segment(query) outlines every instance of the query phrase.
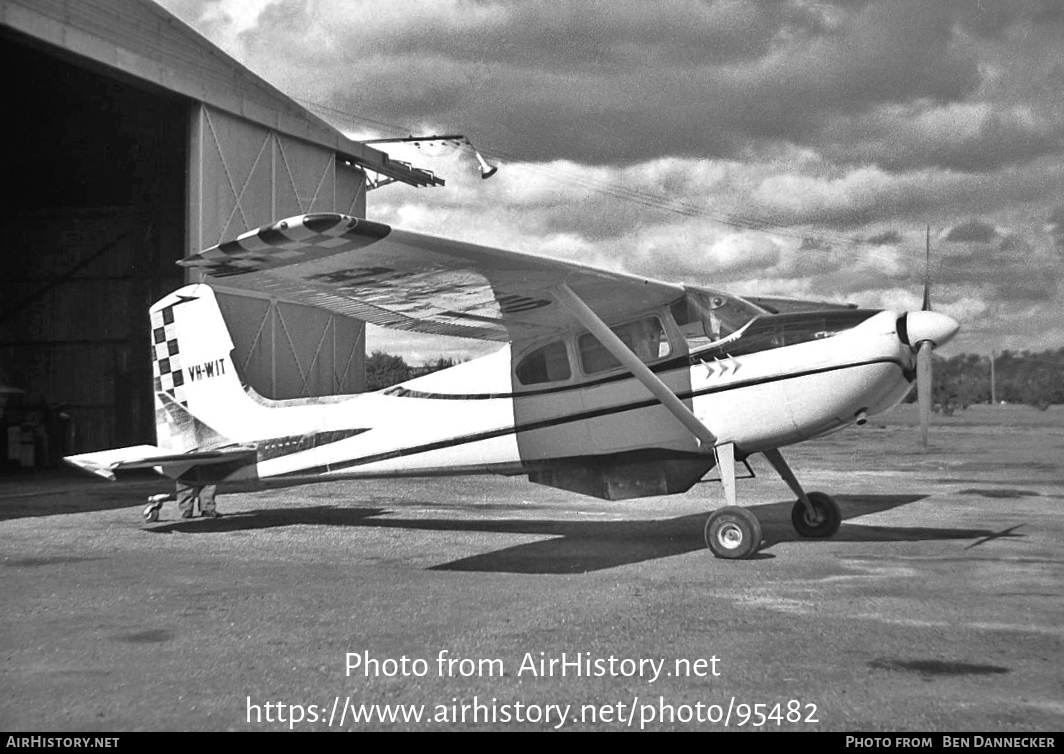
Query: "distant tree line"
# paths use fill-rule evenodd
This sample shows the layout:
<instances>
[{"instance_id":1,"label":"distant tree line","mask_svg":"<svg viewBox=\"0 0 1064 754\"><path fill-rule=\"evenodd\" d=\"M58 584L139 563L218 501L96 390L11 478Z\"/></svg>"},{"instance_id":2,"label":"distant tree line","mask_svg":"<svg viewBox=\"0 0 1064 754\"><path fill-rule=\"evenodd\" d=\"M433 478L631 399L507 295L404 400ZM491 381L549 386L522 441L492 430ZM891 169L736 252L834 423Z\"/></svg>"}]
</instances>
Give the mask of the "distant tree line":
<instances>
[{"instance_id":1,"label":"distant tree line","mask_svg":"<svg viewBox=\"0 0 1064 754\"><path fill-rule=\"evenodd\" d=\"M373 352L366 360L366 391L375 391L427 374L454 366L458 363L455 359L442 357L418 366L408 365L401 356L390 354L378 350Z\"/></svg>"},{"instance_id":2,"label":"distant tree line","mask_svg":"<svg viewBox=\"0 0 1064 754\"><path fill-rule=\"evenodd\" d=\"M1064 348L1035 353L1024 351L1016 353L1006 350L996 356L994 363L996 401L1031 405L1043 410L1054 404L1064 404ZM933 380L933 400L936 410L949 414L974 404L987 404L992 401L990 355L961 354L947 359L934 355ZM442 358L419 365L408 365L402 357L377 350L368 357L366 363L367 391L376 391L427 374L454 366L458 363L454 358ZM910 402L917 400L914 390L906 399Z\"/></svg>"},{"instance_id":3,"label":"distant tree line","mask_svg":"<svg viewBox=\"0 0 1064 754\"><path fill-rule=\"evenodd\" d=\"M994 379L996 400L1010 403L1025 404L1044 410L1054 404L1064 404L1064 348L1034 353L1027 351L1016 353L1006 350L994 357ZM936 409L948 414L975 404L991 403L991 359L989 355L961 354L948 359L935 356L933 366L933 401ZM908 398L909 403L917 399L915 390Z\"/></svg>"}]
</instances>

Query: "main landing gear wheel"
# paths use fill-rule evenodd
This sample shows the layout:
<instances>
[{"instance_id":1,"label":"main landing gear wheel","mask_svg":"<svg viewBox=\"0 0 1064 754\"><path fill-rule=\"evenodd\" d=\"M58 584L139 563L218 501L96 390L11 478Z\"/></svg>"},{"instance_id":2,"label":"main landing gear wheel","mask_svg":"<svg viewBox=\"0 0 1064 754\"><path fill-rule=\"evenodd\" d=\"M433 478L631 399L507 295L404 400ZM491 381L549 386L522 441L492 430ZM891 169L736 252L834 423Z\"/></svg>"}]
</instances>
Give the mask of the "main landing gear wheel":
<instances>
[{"instance_id":1,"label":"main landing gear wheel","mask_svg":"<svg viewBox=\"0 0 1064 754\"><path fill-rule=\"evenodd\" d=\"M815 512L812 516L800 500L796 502L792 509L791 517L793 526L799 535L803 537L820 539L829 538L838 532L841 522L841 512L836 501L825 493L813 492L806 495Z\"/></svg>"},{"instance_id":2,"label":"main landing gear wheel","mask_svg":"<svg viewBox=\"0 0 1064 754\"><path fill-rule=\"evenodd\" d=\"M761 546L762 534L760 522L754 514L739 506L727 506L712 513L709 517L705 526L705 542L716 557L727 559L744 559L753 556Z\"/></svg>"}]
</instances>

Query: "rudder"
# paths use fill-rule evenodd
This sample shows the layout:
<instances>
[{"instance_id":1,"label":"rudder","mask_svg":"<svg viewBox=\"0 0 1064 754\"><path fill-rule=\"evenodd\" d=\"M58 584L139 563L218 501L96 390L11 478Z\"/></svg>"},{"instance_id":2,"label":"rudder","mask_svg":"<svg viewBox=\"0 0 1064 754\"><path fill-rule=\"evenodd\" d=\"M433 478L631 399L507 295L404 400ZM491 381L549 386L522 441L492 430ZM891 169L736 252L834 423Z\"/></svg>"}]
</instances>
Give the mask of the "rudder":
<instances>
[{"instance_id":1,"label":"rudder","mask_svg":"<svg viewBox=\"0 0 1064 754\"><path fill-rule=\"evenodd\" d=\"M208 285L196 284L183 287L159 300L149 310L152 333L154 401L157 445L179 453L201 447L203 437L192 422L179 420L181 411L168 410L167 404L179 406L219 433L219 440L234 436L226 428L239 428L241 415L254 406L243 390L231 358L233 344L212 289Z\"/></svg>"}]
</instances>

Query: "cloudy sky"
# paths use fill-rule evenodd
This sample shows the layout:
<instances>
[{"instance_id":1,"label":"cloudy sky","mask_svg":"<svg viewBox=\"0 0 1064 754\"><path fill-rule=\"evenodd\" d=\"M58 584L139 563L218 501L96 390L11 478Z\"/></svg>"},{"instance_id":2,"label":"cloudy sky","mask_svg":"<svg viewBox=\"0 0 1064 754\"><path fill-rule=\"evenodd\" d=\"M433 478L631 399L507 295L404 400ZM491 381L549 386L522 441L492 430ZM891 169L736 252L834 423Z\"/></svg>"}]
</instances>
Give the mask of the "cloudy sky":
<instances>
[{"instance_id":1,"label":"cloudy sky","mask_svg":"<svg viewBox=\"0 0 1064 754\"><path fill-rule=\"evenodd\" d=\"M1064 337L1064 0L677 0L547 3L444 0L159 0L166 7L254 71L356 139L462 132L501 170L482 182L468 150L443 145L389 149L394 156L434 170L448 181L444 189L386 186L369 194L369 217L409 229L752 294L809 297L880 307L919 307L924 273L924 231L931 224L933 304L962 321L963 331L944 353L1062 348ZM417 360L440 350L418 339L388 341L375 332L370 343L390 344ZM478 352L459 340L465 356Z\"/></svg>"}]
</instances>

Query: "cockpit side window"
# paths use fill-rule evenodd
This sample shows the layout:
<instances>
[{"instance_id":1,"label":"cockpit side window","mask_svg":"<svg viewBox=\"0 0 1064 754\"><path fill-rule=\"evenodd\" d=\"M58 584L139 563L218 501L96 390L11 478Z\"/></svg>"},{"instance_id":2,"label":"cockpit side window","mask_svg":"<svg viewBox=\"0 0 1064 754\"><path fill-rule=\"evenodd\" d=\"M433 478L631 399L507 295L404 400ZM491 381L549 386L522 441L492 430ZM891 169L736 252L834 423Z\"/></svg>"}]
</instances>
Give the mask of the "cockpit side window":
<instances>
[{"instance_id":1,"label":"cockpit side window","mask_svg":"<svg viewBox=\"0 0 1064 754\"><path fill-rule=\"evenodd\" d=\"M666 357L673 351L659 317L651 316L610 328L643 362L648 363ZM585 333L579 337L577 342L582 370L587 374L595 374L622 366L591 333Z\"/></svg>"},{"instance_id":2,"label":"cockpit side window","mask_svg":"<svg viewBox=\"0 0 1064 754\"><path fill-rule=\"evenodd\" d=\"M529 353L520 360L515 370L515 374L522 385L529 385L568 380L572 374L567 350L564 342L557 341L548 344Z\"/></svg>"}]
</instances>

